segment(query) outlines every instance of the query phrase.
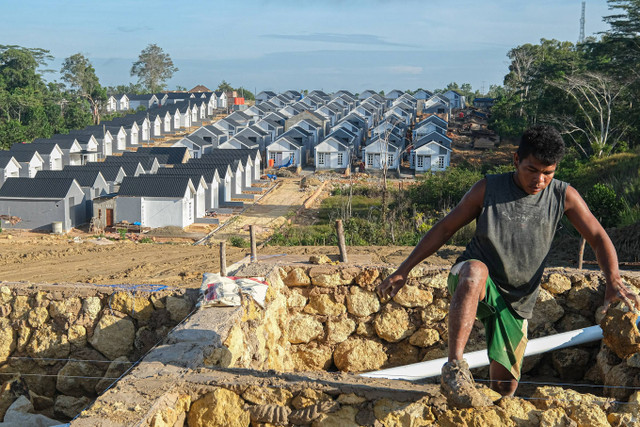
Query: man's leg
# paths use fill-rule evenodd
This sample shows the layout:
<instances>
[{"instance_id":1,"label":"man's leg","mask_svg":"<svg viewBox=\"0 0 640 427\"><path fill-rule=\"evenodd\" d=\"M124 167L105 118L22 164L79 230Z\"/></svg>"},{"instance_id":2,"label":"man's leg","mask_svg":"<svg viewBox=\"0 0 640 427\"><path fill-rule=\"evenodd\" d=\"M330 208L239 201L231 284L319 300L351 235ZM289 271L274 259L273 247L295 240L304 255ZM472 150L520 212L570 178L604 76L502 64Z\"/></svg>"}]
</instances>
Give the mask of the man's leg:
<instances>
[{"instance_id":1,"label":"man's leg","mask_svg":"<svg viewBox=\"0 0 640 427\"><path fill-rule=\"evenodd\" d=\"M474 382L467 363L463 359L464 349L475 320L478 304L485 296L488 271L484 263L476 260L470 260L459 266L454 266L451 273L454 278L457 274L457 285L452 297L449 313L449 329L448 334L449 338L448 361L442 368L441 383L441 389L449 404L455 407L464 408L486 406L491 404L490 400L476 389Z\"/></svg>"},{"instance_id":2,"label":"man's leg","mask_svg":"<svg viewBox=\"0 0 640 427\"><path fill-rule=\"evenodd\" d=\"M463 360L464 349L475 321L478 302L484 299L486 291L486 283L488 276L488 270L485 264L476 260L471 260L464 263L459 272L458 284L451 300L449 312L448 341L448 361Z\"/></svg>"},{"instance_id":3,"label":"man's leg","mask_svg":"<svg viewBox=\"0 0 640 427\"><path fill-rule=\"evenodd\" d=\"M518 385L518 381L513 376L510 371L506 369L503 365L493 360L490 362L490 370L491 388L497 392L504 396L513 396Z\"/></svg>"}]
</instances>

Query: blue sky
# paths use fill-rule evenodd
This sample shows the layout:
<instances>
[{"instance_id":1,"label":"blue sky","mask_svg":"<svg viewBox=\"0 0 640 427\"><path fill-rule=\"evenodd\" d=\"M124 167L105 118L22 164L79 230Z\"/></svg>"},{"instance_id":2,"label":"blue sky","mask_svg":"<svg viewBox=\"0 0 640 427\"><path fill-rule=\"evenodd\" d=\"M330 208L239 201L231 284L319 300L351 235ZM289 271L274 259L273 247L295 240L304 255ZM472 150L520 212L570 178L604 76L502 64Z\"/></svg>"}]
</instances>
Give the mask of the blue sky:
<instances>
[{"instance_id":1,"label":"blue sky","mask_svg":"<svg viewBox=\"0 0 640 427\"><path fill-rule=\"evenodd\" d=\"M448 82L471 83L474 89L488 88L490 84L501 84L508 65L506 54L510 48L526 43L536 43L542 38L576 41L579 33L580 0L501 0L438 2L431 0L333 0L152 1L26 0L20 2L2 0L0 4L0 43L48 49L56 58L49 67L58 70L64 58L80 51L90 58L103 85L114 85L134 81L129 72L140 51L153 42L170 54L179 70L168 83L169 90L179 85L189 88L201 83L213 89L224 79L235 87L242 86L252 90L322 89L332 91L344 88L357 92L367 89L383 90L445 87ZM586 36L608 29L601 17L611 14L604 1L588 0L586 8ZM46 76L51 80L59 78L56 73Z\"/></svg>"}]
</instances>

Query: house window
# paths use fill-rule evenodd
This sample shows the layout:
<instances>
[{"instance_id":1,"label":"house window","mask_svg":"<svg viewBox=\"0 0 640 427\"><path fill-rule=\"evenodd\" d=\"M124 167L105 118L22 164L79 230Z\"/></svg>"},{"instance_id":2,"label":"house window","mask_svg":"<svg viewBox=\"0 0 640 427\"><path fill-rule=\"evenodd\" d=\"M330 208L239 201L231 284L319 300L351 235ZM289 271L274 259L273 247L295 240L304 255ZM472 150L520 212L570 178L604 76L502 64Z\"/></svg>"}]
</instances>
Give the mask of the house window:
<instances>
[{"instance_id":1,"label":"house window","mask_svg":"<svg viewBox=\"0 0 640 427\"><path fill-rule=\"evenodd\" d=\"M394 158L393 154L389 154L388 157L388 165L392 165L393 164Z\"/></svg>"},{"instance_id":2,"label":"house window","mask_svg":"<svg viewBox=\"0 0 640 427\"><path fill-rule=\"evenodd\" d=\"M269 158L274 160L275 162L276 157L276 153L274 152L270 152L269 154Z\"/></svg>"},{"instance_id":3,"label":"house window","mask_svg":"<svg viewBox=\"0 0 640 427\"><path fill-rule=\"evenodd\" d=\"M343 163L343 153L338 153L338 165L342 165Z\"/></svg>"},{"instance_id":4,"label":"house window","mask_svg":"<svg viewBox=\"0 0 640 427\"><path fill-rule=\"evenodd\" d=\"M318 165L324 165L325 163L325 153L318 153Z\"/></svg>"},{"instance_id":5,"label":"house window","mask_svg":"<svg viewBox=\"0 0 640 427\"><path fill-rule=\"evenodd\" d=\"M367 164L369 165L373 165L373 154L367 154Z\"/></svg>"},{"instance_id":6,"label":"house window","mask_svg":"<svg viewBox=\"0 0 640 427\"><path fill-rule=\"evenodd\" d=\"M443 169L444 169L445 165L445 156L440 156L439 155L437 164L438 168Z\"/></svg>"},{"instance_id":7,"label":"house window","mask_svg":"<svg viewBox=\"0 0 640 427\"><path fill-rule=\"evenodd\" d=\"M424 157L422 156L417 156L417 166L418 168L422 168L424 165L424 160L423 162Z\"/></svg>"}]
</instances>

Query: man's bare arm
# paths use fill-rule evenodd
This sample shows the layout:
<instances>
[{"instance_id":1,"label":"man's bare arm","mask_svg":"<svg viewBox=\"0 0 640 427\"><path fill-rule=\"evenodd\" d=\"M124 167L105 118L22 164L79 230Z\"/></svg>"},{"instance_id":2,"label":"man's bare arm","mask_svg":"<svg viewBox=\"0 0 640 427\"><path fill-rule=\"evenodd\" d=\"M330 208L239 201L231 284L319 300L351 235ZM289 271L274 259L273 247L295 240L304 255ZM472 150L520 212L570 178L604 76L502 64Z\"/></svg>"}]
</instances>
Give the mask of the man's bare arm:
<instances>
[{"instance_id":1,"label":"man's bare arm","mask_svg":"<svg viewBox=\"0 0 640 427\"><path fill-rule=\"evenodd\" d=\"M586 203L577 191L570 185L567 189L565 204L565 213L567 217L577 230L585 239L593 249L598 263L605 277L606 282L605 299L605 310L612 301L623 300L631 310L640 308L640 296L630 292L623 283L619 273L617 253L613 244L603 227L590 211Z\"/></svg>"},{"instance_id":2,"label":"man's bare arm","mask_svg":"<svg viewBox=\"0 0 640 427\"><path fill-rule=\"evenodd\" d=\"M410 271L423 260L433 254L447 242L455 232L479 216L482 208L486 186L486 180L484 179L475 184L465 195L457 206L447 215L430 229L425 235L407 258L394 273L385 279L377 288L378 295L382 298L393 297L405 284Z\"/></svg>"}]
</instances>

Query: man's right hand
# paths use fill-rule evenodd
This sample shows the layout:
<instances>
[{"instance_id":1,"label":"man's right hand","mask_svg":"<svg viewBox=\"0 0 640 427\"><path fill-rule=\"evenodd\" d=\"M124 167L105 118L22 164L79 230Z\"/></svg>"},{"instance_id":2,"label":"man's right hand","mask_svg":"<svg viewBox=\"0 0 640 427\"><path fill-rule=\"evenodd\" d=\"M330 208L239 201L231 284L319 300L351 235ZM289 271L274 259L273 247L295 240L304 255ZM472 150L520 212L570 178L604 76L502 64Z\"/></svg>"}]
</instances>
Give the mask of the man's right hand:
<instances>
[{"instance_id":1,"label":"man's right hand","mask_svg":"<svg viewBox=\"0 0 640 427\"><path fill-rule=\"evenodd\" d=\"M397 293L405 284L407 280L407 275L400 273L397 271L385 279L384 278L383 282L376 287L376 291L378 295L382 301L386 301L394 297Z\"/></svg>"}]
</instances>

